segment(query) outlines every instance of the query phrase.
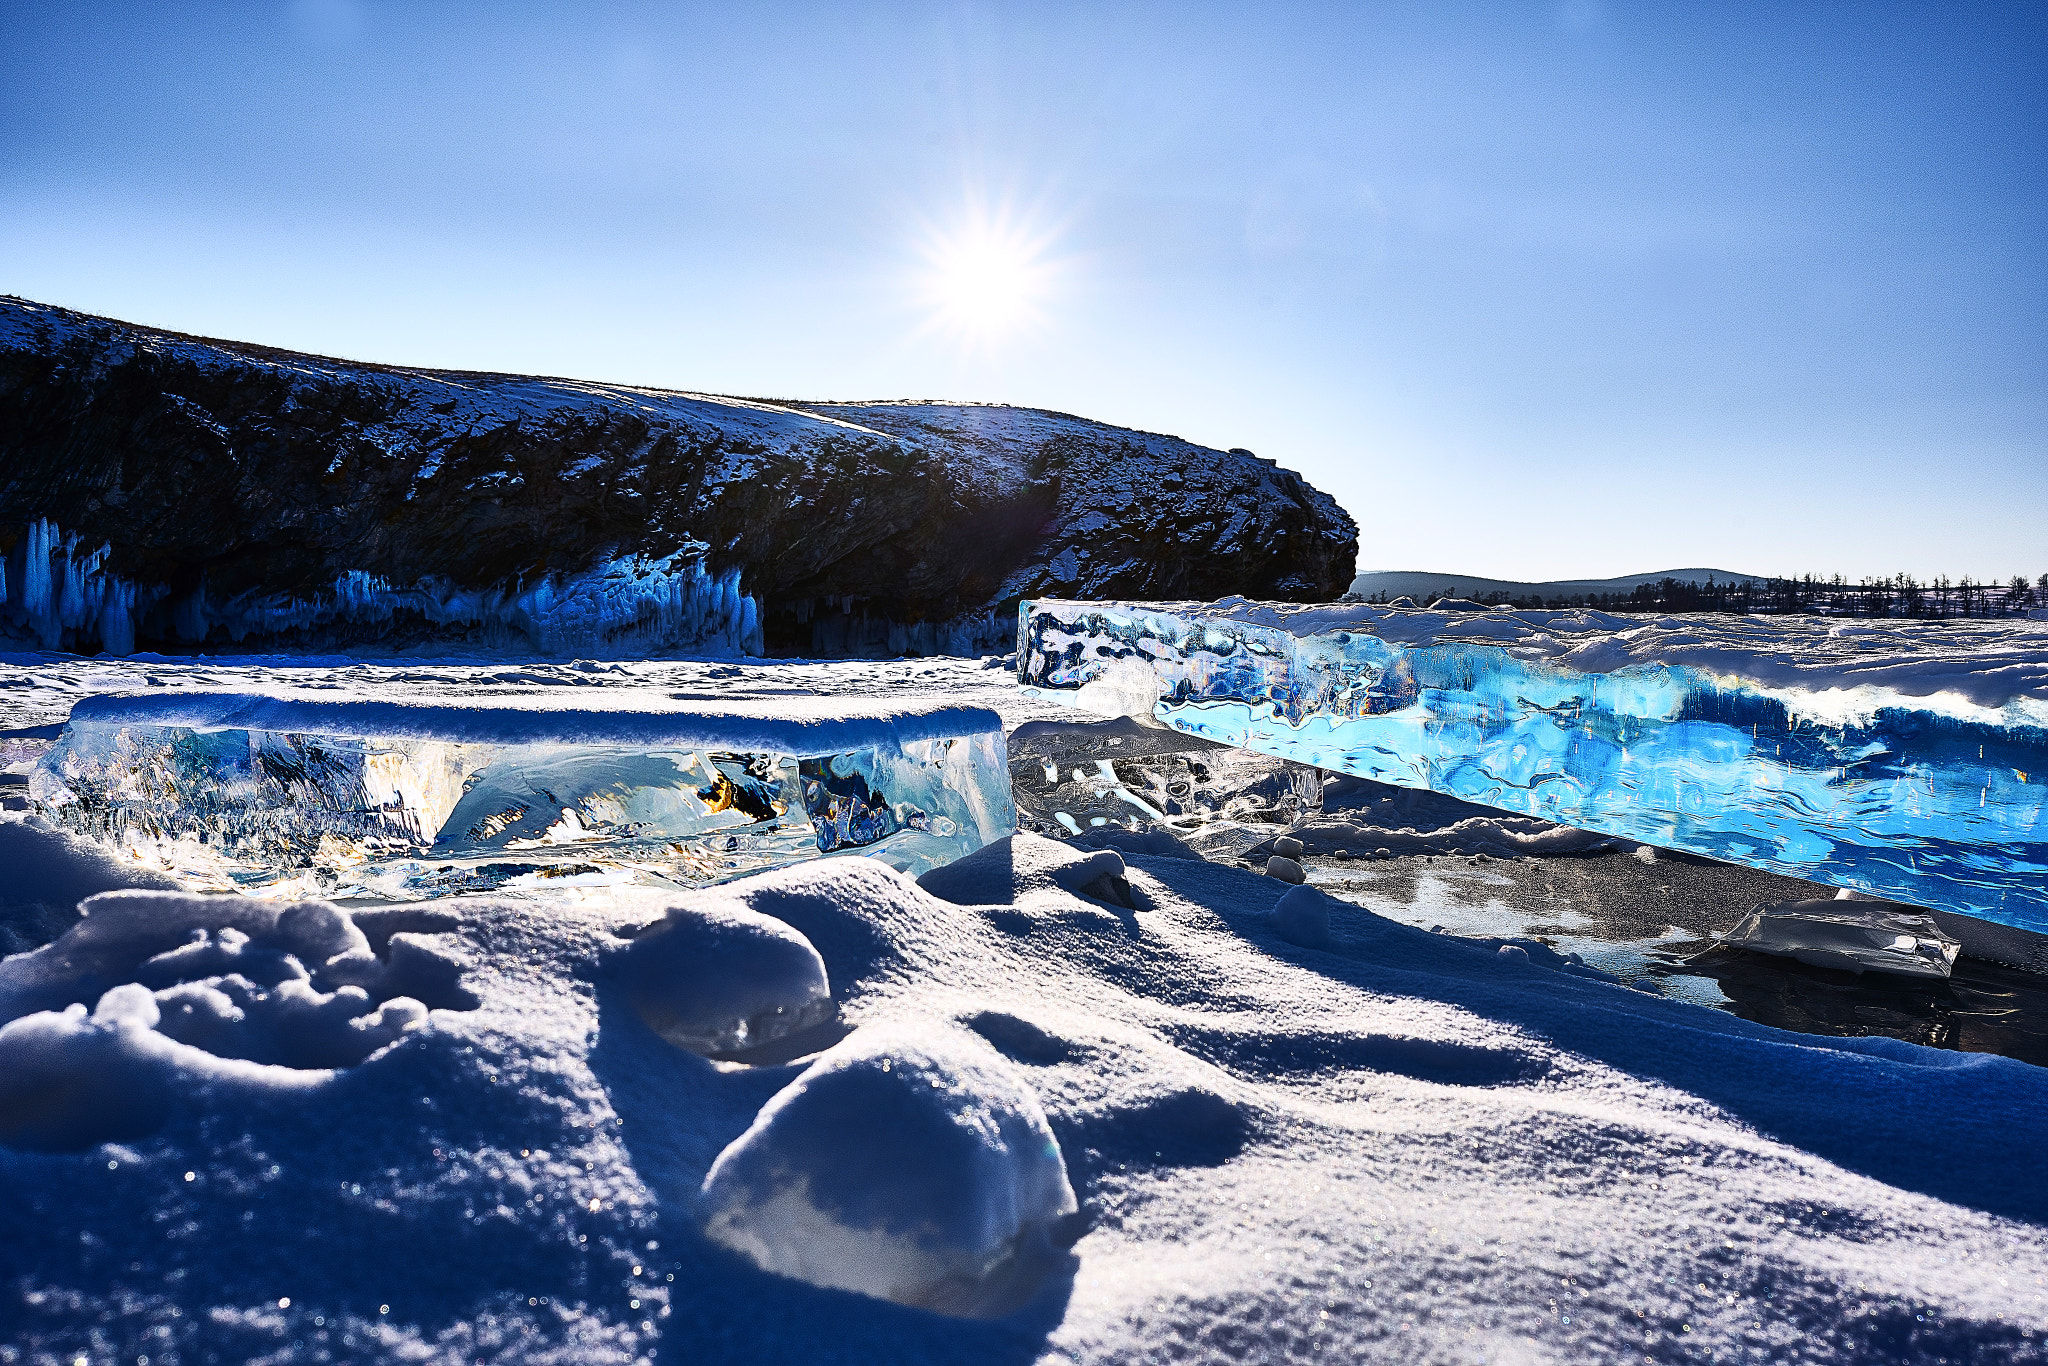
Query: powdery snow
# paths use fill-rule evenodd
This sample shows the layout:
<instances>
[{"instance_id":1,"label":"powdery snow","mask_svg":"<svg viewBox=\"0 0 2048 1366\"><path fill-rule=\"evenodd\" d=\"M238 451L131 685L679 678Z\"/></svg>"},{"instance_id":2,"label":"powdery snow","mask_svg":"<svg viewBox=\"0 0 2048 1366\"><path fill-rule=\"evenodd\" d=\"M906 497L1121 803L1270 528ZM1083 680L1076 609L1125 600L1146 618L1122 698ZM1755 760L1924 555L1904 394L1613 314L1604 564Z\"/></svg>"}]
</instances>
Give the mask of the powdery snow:
<instances>
[{"instance_id":1,"label":"powdery snow","mask_svg":"<svg viewBox=\"0 0 2048 1366\"><path fill-rule=\"evenodd\" d=\"M864 859L807 864L727 886L718 894L815 946L850 1038L818 1060L748 1067L679 1049L641 1022L622 970L660 901L611 892L441 901L426 910L353 912L371 946L386 931L457 967L463 995L355 1065L316 1072L216 1058L246 1075L169 1088L123 1139L64 1153L0 1150L0 1292L15 1358L598 1361L1322 1360L1439 1361L2014 1361L2040 1359L2048 1309L2048 1194L2029 1166L2025 1138L2048 1122L2048 1072L1994 1056L1938 1052L1891 1040L1799 1037L1396 924L1339 901L1322 902L1329 948L1288 943L1294 893L1257 874L1180 857L1080 850L1023 834L915 882ZM1035 1103L1080 1210L1049 1230L1026 1302L992 1319L941 1313L761 1270L754 1254L816 1227L870 1248L939 1209L968 1221L912 1254L963 1278L1064 1206L1050 1169L1025 1162ZM166 952L136 918L107 923L107 952L79 997L99 1014L56 1016L97 1080L158 1075L147 988L103 985ZM728 1189L713 1166L752 1133L765 1170L816 1177L796 1219L761 1224L743 1255L703 1231ZM916 1134L879 1120L898 1058L931 1083L896 1095L932 1123L988 1118L956 1166L925 1164ZM859 1103L810 1115L806 1094L844 1073ZM276 911L242 899L172 898L225 919ZM389 914L436 917L399 934ZM844 1286L846 1262L810 1277Z\"/></svg>"}]
</instances>

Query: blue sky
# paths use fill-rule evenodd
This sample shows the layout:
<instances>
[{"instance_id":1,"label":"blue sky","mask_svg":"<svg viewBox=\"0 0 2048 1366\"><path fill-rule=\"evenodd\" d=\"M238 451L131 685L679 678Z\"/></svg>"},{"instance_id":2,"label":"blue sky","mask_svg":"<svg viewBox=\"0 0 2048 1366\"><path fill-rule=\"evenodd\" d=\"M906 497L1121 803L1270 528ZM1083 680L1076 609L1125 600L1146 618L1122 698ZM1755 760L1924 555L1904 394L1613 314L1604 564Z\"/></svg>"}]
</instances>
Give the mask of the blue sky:
<instances>
[{"instance_id":1,"label":"blue sky","mask_svg":"<svg viewBox=\"0 0 2048 1366\"><path fill-rule=\"evenodd\" d=\"M1454 6L785 5L40 4L0 6L0 291L157 325L379 361L539 372L759 396L966 398L1044 406L1272 456L1335 495L1362 525L1360 565L1546 579L1703 564L1742 572L2041 574L2048 556L2048 9L2000 6L1519 4ZM936 302L949 255L977 226L1022 258L1027 317L976 328Z\"/></svg>"}]
</instances>

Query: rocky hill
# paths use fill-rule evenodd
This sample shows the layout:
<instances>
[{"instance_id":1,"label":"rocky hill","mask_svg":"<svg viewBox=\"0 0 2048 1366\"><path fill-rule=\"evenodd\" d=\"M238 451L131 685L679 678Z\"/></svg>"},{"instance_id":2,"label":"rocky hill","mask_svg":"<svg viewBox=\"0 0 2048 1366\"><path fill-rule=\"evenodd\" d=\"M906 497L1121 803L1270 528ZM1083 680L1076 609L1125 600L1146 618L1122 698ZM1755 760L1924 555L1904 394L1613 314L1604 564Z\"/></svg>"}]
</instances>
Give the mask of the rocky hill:
<instances>
[{"instance_id":1,"label":"rocky hill","mask_svg":"<svg viewBox=\"0 0 2048 1366\"><path fill-rule=\"evenodd\" d=\"M1267 460L1045 411L972 404L761 401L559 379L387 367L190 337L0 296L0 634L75 650L467 640L582 652L703 647L805 654L967 651L1000 643L1019 597L1211 598L1231 593L1289 600L1334 598L1352 579L1357 527L1329 497Z\"/></svg>"}]
</instances>

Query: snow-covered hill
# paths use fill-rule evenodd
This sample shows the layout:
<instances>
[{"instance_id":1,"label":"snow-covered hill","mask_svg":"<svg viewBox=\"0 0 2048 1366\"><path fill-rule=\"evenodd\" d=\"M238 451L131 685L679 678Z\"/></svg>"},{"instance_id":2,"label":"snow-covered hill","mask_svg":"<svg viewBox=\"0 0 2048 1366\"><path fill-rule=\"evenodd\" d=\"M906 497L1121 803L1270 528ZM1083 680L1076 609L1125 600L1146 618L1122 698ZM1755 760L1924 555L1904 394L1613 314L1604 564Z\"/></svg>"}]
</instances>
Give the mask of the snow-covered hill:
<instances>
[{"instance_id":1,"label":"snow-covered hill","mask_svg":"<svg viewBox=\"0 0 2048 1366\"><path fill-rule=\"evenodd\" d=\"M1601 579L1558 581L1512 581L1430 571L1370 571L1358 574L1352 581L1349 592L1369 599L1383 593L1390 599L1407 595L1422 604L1439 597L1473 598L1500 592L1510 597L1575 600L1598 594L1627 594L1640 586L1658 584L1667 579L1689 584L1760 582L1766 577L1705 568L1686 568Z\"/></svg>"},{"instance_id":2,"label":"snow-covered hill","mask_svg":"<svg viewBox=\"0 0 2048 1366\"><path fill-rule=\"evenodd\" d=\"M1328 599L1350 581L1357 528L1331 498L1267 460L1049 412L977 404L762 401L562 379L388 367L185 336L0 297L0 628L53 647L130 649L184 642L467 639L594 653L606 646L760 648L822 653L961 649L1000 641L1019 595Z\"/></svg>"}]
</instances>

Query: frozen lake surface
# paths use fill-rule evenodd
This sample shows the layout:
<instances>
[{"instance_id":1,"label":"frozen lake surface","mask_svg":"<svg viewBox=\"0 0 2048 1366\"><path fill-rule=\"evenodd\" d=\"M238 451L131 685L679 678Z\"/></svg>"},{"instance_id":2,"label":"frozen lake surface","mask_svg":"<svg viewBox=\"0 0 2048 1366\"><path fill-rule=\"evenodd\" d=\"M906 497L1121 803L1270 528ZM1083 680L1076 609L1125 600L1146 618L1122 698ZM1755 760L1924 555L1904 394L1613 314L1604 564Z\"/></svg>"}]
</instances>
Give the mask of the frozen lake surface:
<instances>
[{"instance_id":1,"label":"frozen lake surface","mask_svg":"<svg viewBox=\"0 0 2048 1366\"><path fill-rule=\"evenodd\" d=\"M1004 717L1023 833L914 880L860 857L824 859L701 891L615 884L293 912L289 903L131 892L98 902L80 926L72 902L153 874L19 821L0 828L10 948L47 947L0 963L0 1182L18 1195L0 1213L0 1361L402 1361L2033 1361L2048 1351L2048 1198L2029 1146L2048 1123L2048 1070L2027 1064L2032 983L2001 968L1950 983L1948 1005L1782 963L1694 953L1752 903L1805 884L1525 826L1478 827L1260 759L1112 726L1087 728L974 660L808 664L0 660L0 768L22 777L77 697L100 692L419 685L512 699L622 683L720 699L820 695L987 705ZM1287 828L1383 830L1386 850L1310 847L1293 919L1276 914L1284 886L1244 864Z\"/></svg>"}]
</instances>

